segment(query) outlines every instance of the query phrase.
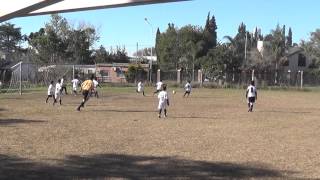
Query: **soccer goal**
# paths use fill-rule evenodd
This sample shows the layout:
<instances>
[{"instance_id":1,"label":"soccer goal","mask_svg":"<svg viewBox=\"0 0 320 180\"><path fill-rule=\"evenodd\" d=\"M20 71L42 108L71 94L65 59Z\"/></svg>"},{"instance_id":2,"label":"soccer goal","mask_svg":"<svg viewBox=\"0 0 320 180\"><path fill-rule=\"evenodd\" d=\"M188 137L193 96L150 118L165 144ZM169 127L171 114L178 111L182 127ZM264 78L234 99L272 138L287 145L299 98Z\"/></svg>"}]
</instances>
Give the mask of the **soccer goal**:
<instances>
[{"instance_id":1,"label":"soccer goal","mask_svg":"<svg viewBox=\"0 0 320 180\"><path fill-rule=\"evenodd\" d=\"M5 93L14 92L19 92L20 96L22 93L22 62L20 62L16 64L7 69L2 73L1 82L1 92Z\"/></svg>"}]
</instances>

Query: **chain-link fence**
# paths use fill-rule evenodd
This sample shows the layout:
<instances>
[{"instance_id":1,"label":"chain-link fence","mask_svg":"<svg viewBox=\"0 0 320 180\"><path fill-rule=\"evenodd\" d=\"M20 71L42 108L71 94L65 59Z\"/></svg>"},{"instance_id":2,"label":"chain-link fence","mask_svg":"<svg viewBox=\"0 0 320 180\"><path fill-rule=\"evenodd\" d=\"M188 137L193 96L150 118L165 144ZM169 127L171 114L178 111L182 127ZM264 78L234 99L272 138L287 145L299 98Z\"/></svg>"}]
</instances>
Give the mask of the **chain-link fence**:
<instances>
[{"instance_id":1,"label":"chain-link fence","mask_svg":"<svg viewBox=\"0 0 320 180\"><path fill-rule=\"evenodd\" d=\"M197 83L214 84L217 86L237 86L239 87L248 85L253 78L256 82L257 86L263 87L272 86L286 86L290 87L299 86L320 86L320 76L307 70L305 71L296 71L296 72L280 70L276 71L252 71L252 70L237 72L221 72L214 75L208 75L202 74L202 76L198 73L202 73L202 71L196 70L193 72L192 70L188 71L178 70L164 71L160 70L160 79L168 82L183 83L188 80L192 81L193 83ZM152 77L159 75L159 74L156 74ZM159 77L156 78L159 79Z\"/></svg>"},{"instance_id":2,"label":"chain-link fence","mask_svg":"<svg viewBox=\"0 0 320 180\"><path fill-rule=\"evenodd\" d=\"M167 71L161 70L153 70L151 75L146 71L137 72L135 76L135 80L150 80L150 76L153 83L160 79L164 81L175 83L180 83L182 84L189 80L196 84L204 84L227 87L228 86L233 86L240 87L248 85L253 78L256 82L257 86L261 87L274 86L302 87L309 86L320 86L320 75L309 70L293 72L294 71L286 71L282 70L276 71L252 71L252 70L237 72L221 72L210 76L205 74L200 70L171 70ZM18 63L18 64L0 69L0 80L2 84L1 88L3 92L13 91L40 86L47 86L52 81L56 82L56 81L64 76L65 82L70 83L72 79L76 76L81 80L83 80L94 74L99 75L96 65L45 65L30 63ZM114 81L106 81L110 83ZM107 77L112 78L112 75Z\"/></svg>"}]
</instances>

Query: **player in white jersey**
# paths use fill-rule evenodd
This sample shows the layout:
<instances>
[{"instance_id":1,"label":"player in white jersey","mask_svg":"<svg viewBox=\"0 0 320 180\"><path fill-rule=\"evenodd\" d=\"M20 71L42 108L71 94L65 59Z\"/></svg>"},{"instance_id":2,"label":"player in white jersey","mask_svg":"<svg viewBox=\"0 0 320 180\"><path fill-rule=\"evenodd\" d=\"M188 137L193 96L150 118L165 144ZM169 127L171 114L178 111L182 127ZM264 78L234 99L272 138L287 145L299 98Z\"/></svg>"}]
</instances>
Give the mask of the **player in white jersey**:
<instances>
[{"instance_id":1,"label":"player in white jersey","mask_svg":"<svg viewBox=\"0 0 320 180\"><path fill-rule=\"evenodd\" d=\"M54 81L51 81L49 86L48 89L46 101L46 103L48 103L48 99L51 97L52 97L54 101L55 97L54 99L54 89L53 85Z\"/></svg>"},{"instance_id":2,"label":"player in white jersey","mask_svg":"<svg viewBox=\"0 0 320 180\"><path fill-rule=\"evenodd\" d=\"M98 98L99 98L99 96L98 92L97 87L100 87L101 88L100 84L99 86L99 81L98 83L96 76L93 80L93 87L94 85L93 92L95 97Z\"/></svg>"},{"instance_id":3,"label":"player in white jersey","mask_svg":"<svg viewBox=\"0 0 320 180\"><path fill-rule=\"evenodd\" d=\"M61 84L60 82L61 88L61 95L64 89L66 96L68 94L67 91L66 85L67 87L67 85L65 81L65 77L64 75L61 79Z\"/></svg>"},{"instance_id":4,"label":"player in white jersey","mask_svg":"<svg viewBox=\"0 0 320 180\"><path fill-rule=\"evenodd\" d=\"M246 97L248 104L248 112L252 112L253 110L253 106L255 102L257 99L257 91L255 86L255 82L253 81L251 81L251 83L248 87L246 91Z\"/></svg>"},{"instance_id":5,"label":"player in white jersey","mask_svg":"<svg viewBox=\"0 0 320 180\"><path fill-rule=\"evenodd\" d=\"M55 99L53 105L58 102L57 101L59 98L59 102L61 106L62 104L62 98L61 100L62 93L62 89L61 91L62 87L61 84L61 80L59 79L55 86L55 91L54 96L55 94Z\"/></svg>"},{"instance_id":6,"label":"player in white jersey","mask_svg":"<svg viewBox=\"0 0 320 180\"><path fill-rule=\"evenodd\" d=\"M187 95L188 98L191 92L192 86L191 88L190 80L188 80L184 87L185 91L185 92L183 96L184 97Z\"/></svg>"},{"instance_id":7,"label":"player in white jersey","mask_svg":"<svg viewBox=\"0 0 320 180\"><path fill-rule=\"evenodd\" d=\"M71 81L73 89L74 96L75 95L77 95L77 89L80 83L80 82L77 76L75 76L75 78Z\"/></svg>"},{"instance_id":8,"label":"player in white jersey","mask_svg":"<svg viewBox=\"0 0 320 180\"><path fill-rule=\"evenodd\" d=\"M145 96L144 87L144 85L142 81L138 81L140 82L138 83L136 92L138 93L142 93L143 95L144 96Z\"/></svg>"},{"instance_id":9,"label":"player in white jersey","mask_svg":"<svg viewBox=\"0 0 320 180\"><path fill-rule=\"evenodd\" d=\"M161 91L163 83L161 79L160 81L156 83L156 90L153 95L156 94Z\"/></svg>"},{"instance_id":10,"label":"player in white jersey","mask_svg":"<svg viewBox=\"0 0 320 180\"><path fill-rule=\"evenodd\" d=\"M162 86L162 90L158 95L159 102L158 104L158 108L159 112L158 117L161 118L161 114L163 110L164 112L164 117L167 117L167 111L166 107L169 106L169 101L168 94L166 90L167 88L166 84L163 84Z\"/></svg>"}]
</instances>

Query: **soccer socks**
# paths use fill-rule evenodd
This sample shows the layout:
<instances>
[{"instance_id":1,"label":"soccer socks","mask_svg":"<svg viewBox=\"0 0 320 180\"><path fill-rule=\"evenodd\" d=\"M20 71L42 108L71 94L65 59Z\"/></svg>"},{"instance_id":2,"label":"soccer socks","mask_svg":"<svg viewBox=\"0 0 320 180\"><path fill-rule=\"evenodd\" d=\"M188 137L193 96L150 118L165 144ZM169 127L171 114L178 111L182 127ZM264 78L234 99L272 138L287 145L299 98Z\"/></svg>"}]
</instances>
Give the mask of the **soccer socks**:
<instances>
[{"instance_id":1,"label":"soccer socks","mask_svg":"<svg viewBox=\"0 0 320 180\"><path fill-rule=\"evenodd\" d=\"M253 103L248 103L248 108L249 108L248 112L252 112L253 110Z\"/></svg>"},{"instance_id":2,"label":"soccer socks","mask_svg":"<svg viewBox=\"0 0 320 180\"><path fill-rule=\"evenodd\" d=\"M164 109L164 117L167 117L167 111L168 110ZM160 109L159 112L158 117L161 118L162 109Z\"/></svg>"}]
</instances>

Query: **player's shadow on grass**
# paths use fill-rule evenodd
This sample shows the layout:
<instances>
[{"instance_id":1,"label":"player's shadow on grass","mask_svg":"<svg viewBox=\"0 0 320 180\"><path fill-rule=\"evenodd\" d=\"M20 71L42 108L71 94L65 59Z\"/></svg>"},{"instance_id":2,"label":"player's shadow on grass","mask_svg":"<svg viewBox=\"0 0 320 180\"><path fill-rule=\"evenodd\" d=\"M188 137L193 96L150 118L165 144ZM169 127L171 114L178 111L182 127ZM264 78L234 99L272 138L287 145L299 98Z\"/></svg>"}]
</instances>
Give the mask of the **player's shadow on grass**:
<instances>
[{"instance_id":1,"label":"player's shadow on grass","mask_svg":"<svg viewBox=\"0 0 320 180\"><path fill-rule=\"evenodd\" d=\"M126 109L121 109L123 110L119 109L97 109L99 110L94 110L92 111L99 112L111 112L126 113L131 113L138 112L136 113L143 112L158 112L155 110L142 110Z\"/></svg>"},{"instance_id":2,"label":"player's shadow on grass","mask_svg":"<svg viewBox=\"0 0 320 180\"><path fill-rule=\"evenodd\" d=\"M43 123L48 121L38 120L32 120L16 119L0 119L0 126L4 126L18 124L36 123Z\"/></svg>"},{"instance_id":3,"label":"player's shadow on grass","mask_svg":"<svg viewBox=\"0 0 320 180\"><path fill-rule=\"evenodd\" d=\"M201 116L203 117L199 116L169 116L169 118L178 119L217 119L217 117L207 117Z\"/></svg>"},{"instance_id":4,"label":"player's shadow on grass","mask_svg":"<svg viewBox=\"0 0 320 180\"><path fill-rule=\"evenodd\" d=\"M297 111L283 110L262 110L260 111L260 110L256 112L269 113L278 113L293 114L309 114L313 112L301 111Z\"/></svg>"},{"instance_id":5,"label":"player's shadow on grass","mask_svg":"<svg viewBox=\"0 0 320 180\"><path fill-rule=\"evenodd\" d=\"M171 157L136 156L117 154L98 154L100 155L82 156L68 156L56 165L35 162L25 159L4 155L0 155L0 179L23 179L27 180L32 179L109 179L113 178L124 179L235 179L262 178L260 179L271 178L288 179L297 172L276 170L263 164L253 163L240 164L234 163L220 162L195 161Z\"/></svg>"}]
</instances>

